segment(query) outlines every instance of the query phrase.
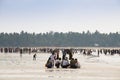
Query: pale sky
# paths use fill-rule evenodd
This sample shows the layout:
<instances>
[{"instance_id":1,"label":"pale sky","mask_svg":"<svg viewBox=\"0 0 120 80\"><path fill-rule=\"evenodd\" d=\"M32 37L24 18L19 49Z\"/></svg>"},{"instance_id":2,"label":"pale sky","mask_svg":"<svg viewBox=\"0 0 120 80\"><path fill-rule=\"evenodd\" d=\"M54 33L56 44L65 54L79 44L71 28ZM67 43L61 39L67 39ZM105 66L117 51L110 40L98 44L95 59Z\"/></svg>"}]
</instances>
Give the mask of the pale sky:
<instances>
[{"instance_id":1,"label":"pale sky","mask_svg":"<svg viewBox=\"0 0 120 80\"><path fill-rule=\"evenodd\" d=\"M0 32L20 32L23 30L29 32L33 32L37 33L53 31L58 32L66 32L71 31L76 32L80 32L90 30L88 31L93 32L97 30L103 33L116 32L120 32L120 0L0 0Z\"/></svg>"}]
</instances>

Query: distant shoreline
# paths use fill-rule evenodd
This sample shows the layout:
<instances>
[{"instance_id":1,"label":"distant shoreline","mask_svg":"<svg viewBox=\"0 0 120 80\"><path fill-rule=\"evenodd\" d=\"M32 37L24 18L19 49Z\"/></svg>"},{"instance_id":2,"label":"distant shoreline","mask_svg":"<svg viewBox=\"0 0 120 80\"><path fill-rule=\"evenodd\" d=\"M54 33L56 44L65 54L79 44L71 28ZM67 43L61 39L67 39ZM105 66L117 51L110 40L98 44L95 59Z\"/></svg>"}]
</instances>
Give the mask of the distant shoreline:
<instances>
[{"instance_id":1,"label":"distant shoreline","mask_svg":"<svg viewBox=\"0 0 120 80\"><path fill-rule=\"evenodd\" d=\"M48 48L57 49L55 48L60 49L120 49L120 47L69 47L71 46L67 47L51 47L47 46L49 47L45 46L47 47L0 47L1 48Z\"/></svg>"}]
</instances>

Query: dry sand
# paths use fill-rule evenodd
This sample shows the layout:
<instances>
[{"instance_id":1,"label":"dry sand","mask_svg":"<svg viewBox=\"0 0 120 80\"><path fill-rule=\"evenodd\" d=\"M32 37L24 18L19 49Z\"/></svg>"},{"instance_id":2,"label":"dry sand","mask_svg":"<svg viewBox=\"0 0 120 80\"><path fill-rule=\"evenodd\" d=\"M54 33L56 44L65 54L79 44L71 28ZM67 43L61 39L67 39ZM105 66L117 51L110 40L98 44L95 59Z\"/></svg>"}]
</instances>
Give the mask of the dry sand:
<instances>
[{"instance_id":1,"label":"dry sand","mask_svg":"<svg viewBox=\"0 0 120 80\"><path fill-rule=\"evenodd\" d=\"M45 68L44 63L45 65L46 61L50 55L51 54L45 53L43 53L37 54L37 60L35 61L32 60L32 53L31 55L27 54L22 55L22 57L21 59L19 54L13 54L15 53L9 54L11 53L6 54L0 53L0 80L120 80L120 56L106 56L102 55L99 57L95 57L85 56L77 54L74 55L74 57L78 58L79 61L81 65L81 68L79 69L61 69L63 68L55 69L57 68L49 69Z\"/></svg>"}]
</instances>

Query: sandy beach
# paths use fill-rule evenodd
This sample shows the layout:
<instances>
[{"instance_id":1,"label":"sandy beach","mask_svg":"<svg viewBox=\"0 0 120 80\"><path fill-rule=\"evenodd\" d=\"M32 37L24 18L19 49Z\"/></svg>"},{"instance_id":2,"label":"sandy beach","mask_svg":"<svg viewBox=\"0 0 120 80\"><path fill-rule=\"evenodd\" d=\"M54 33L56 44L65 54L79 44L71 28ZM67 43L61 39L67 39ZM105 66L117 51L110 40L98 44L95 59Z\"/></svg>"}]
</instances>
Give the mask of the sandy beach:
<instances>
[{"instance_id":1,"label":"sandy beach","mask_svg":"<svg viewBox=\"0 0 120 80\"><path fill-rule=\"evenodd\" d=\"M111 56L109 55L106 56L102 54L98 57L84 56L80 54L74 54L74 57L78 59L81 65L81 68L79 69L64 69L60 68L58 69L54 68L50 69L45 68L45 66L44 66L47 60L50 55L51 54L45 53L38 53L37 56L37 60L35 61L34 62L32 58L33 54L23 54L21 59L20 56L18 53L10 53L4 54L6 53L0 53L0 80L120 80L120 56L118 55Z\"/></svg>"}]
</instances>

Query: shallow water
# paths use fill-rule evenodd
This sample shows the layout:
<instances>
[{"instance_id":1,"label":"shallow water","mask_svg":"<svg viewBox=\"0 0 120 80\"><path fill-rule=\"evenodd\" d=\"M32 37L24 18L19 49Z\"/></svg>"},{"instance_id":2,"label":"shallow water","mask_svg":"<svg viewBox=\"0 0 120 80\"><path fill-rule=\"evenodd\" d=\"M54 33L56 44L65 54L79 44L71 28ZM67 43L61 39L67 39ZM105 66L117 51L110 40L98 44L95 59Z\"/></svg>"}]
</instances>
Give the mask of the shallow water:
<instances>
[{"instance_id":1,"label":"shallow water","mask_svg":"<svg viewBox=\"0 0 120 80\"><path fill-rule=\"evenodd\" d=\"M32 60L32 55L34 54L23 54L21 59L19 54L2 54L1 52L0 57L0 80L120 80L120 56L116 55L114 56L110 56L100 55L100 57L83 56L83 55L78 54L74 54L74 57L78 59L81 65L81 68L79 69L66 69L58 68L60 69L55 68L49 69L45 68L45 66L44 66L47 60L50 55L51 54L45 53L43 53L37 54L37 60L35 61Z\"/></svg>"}]
</instances>

